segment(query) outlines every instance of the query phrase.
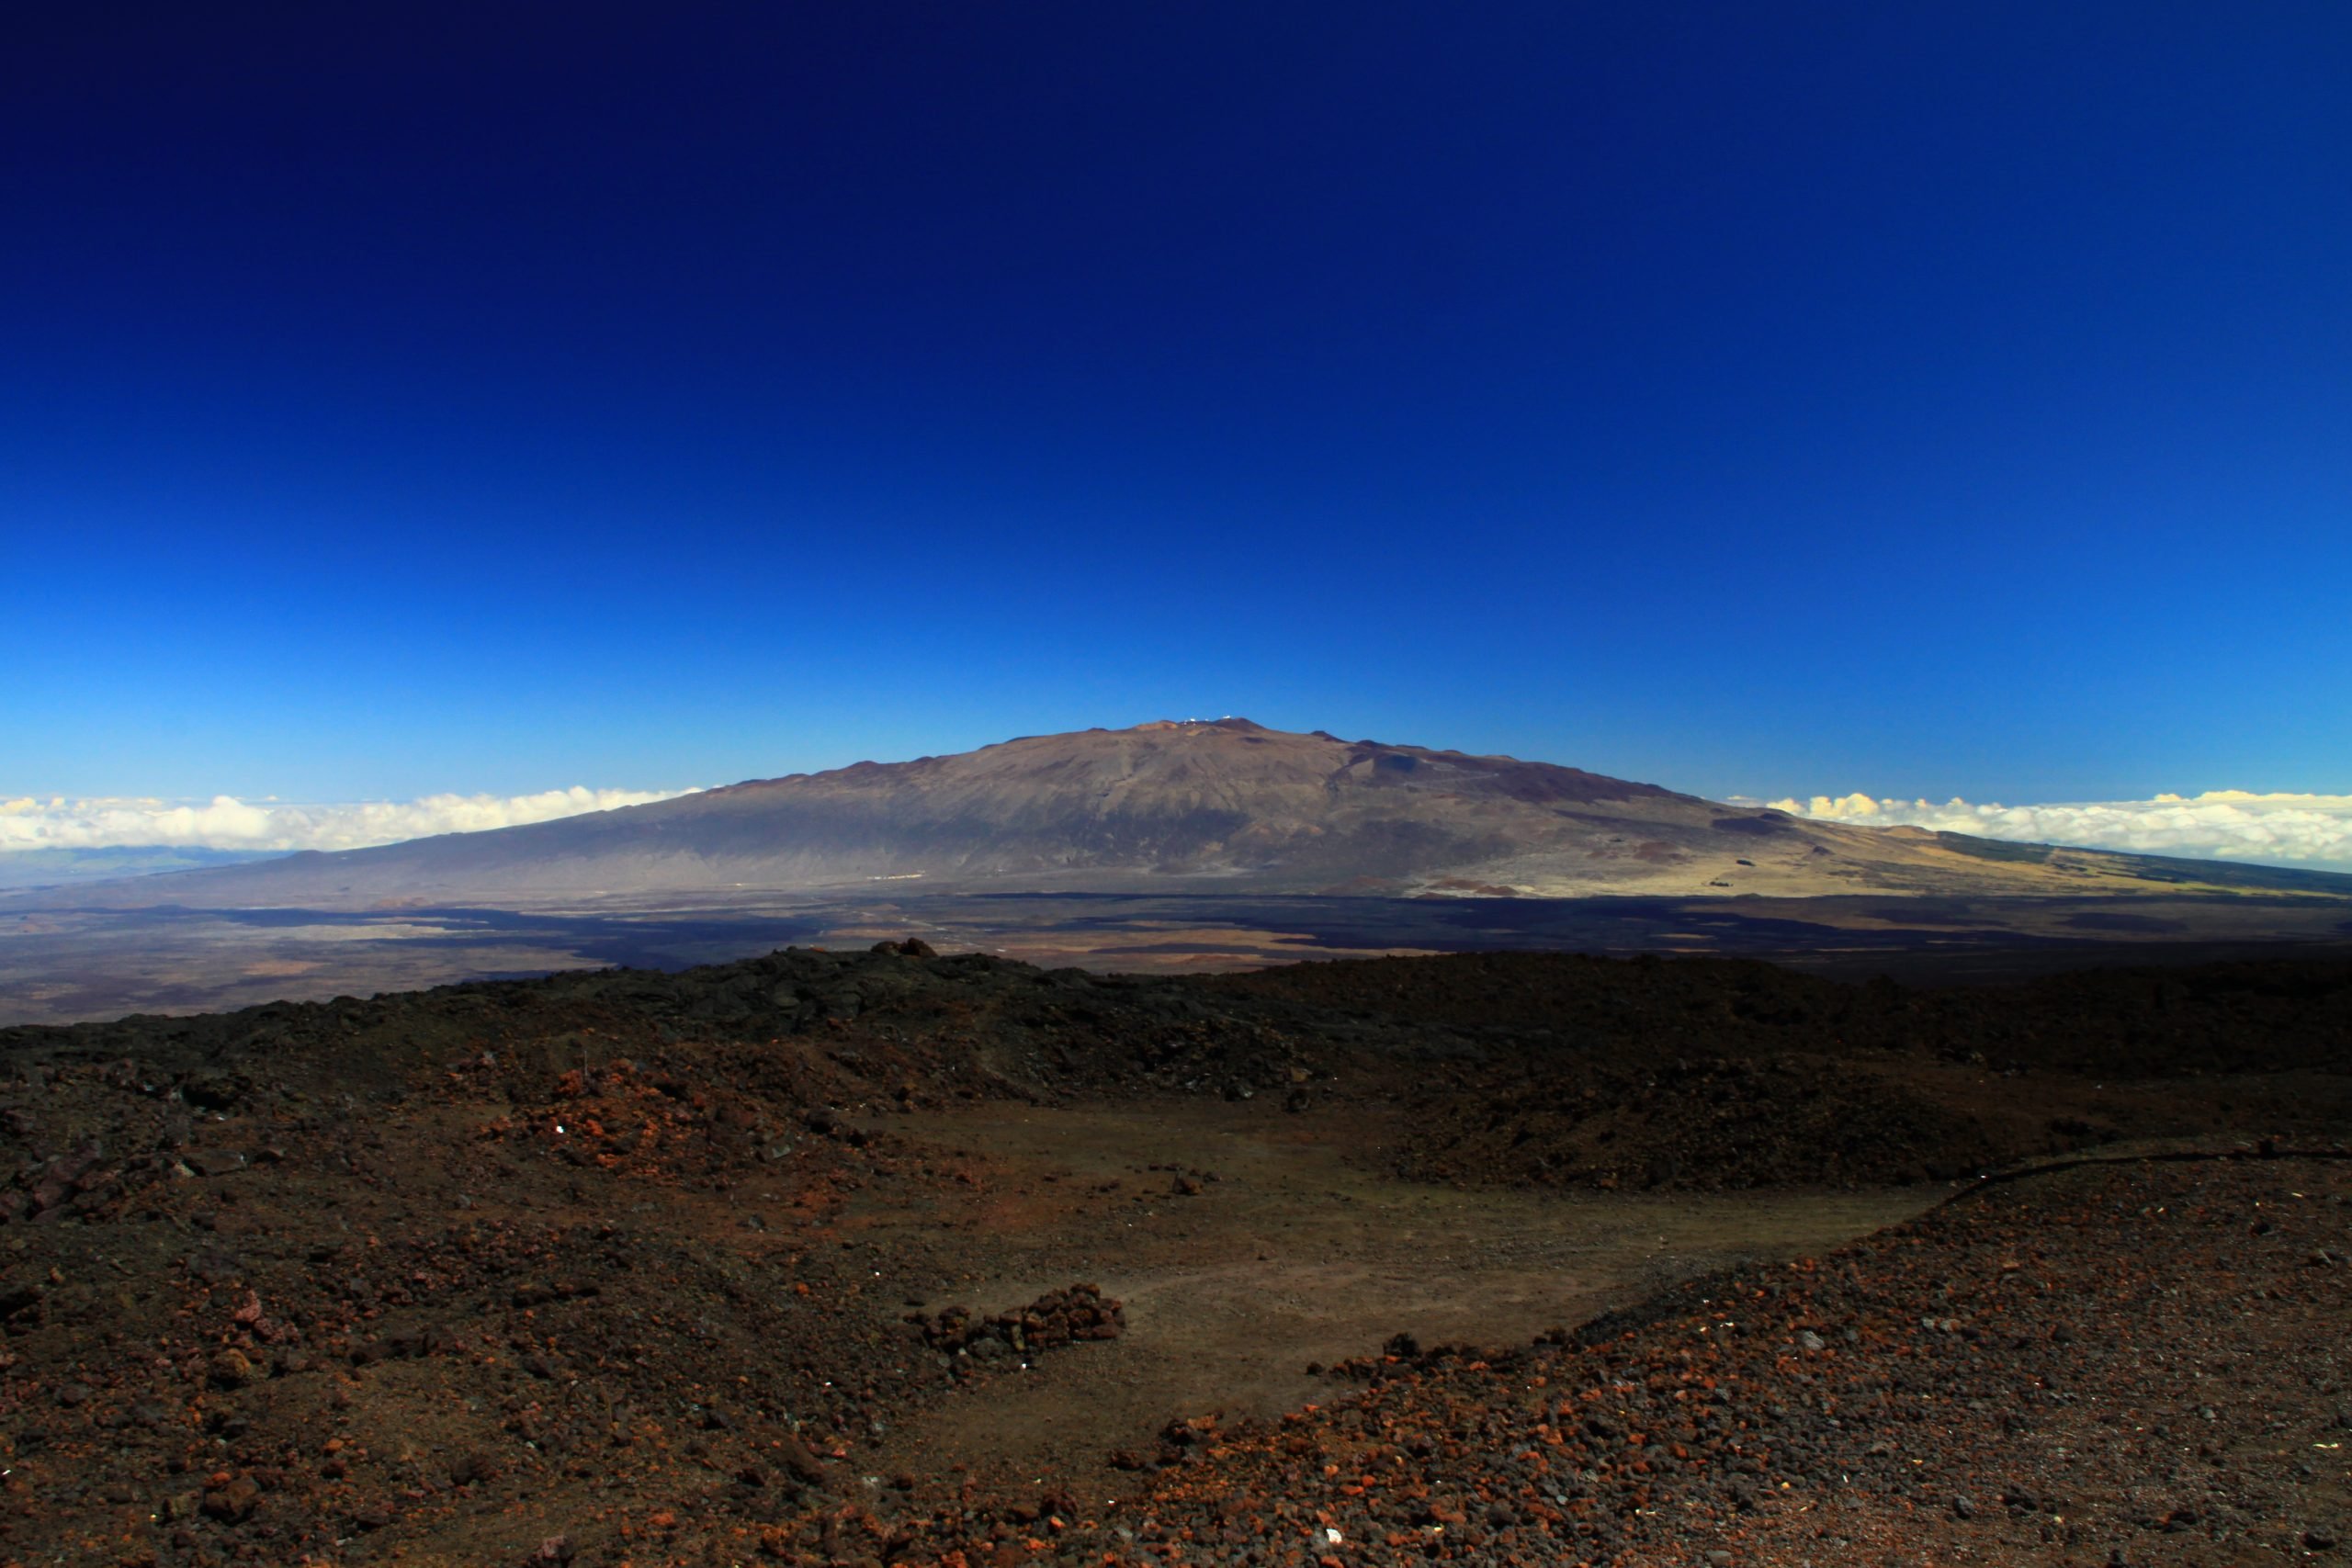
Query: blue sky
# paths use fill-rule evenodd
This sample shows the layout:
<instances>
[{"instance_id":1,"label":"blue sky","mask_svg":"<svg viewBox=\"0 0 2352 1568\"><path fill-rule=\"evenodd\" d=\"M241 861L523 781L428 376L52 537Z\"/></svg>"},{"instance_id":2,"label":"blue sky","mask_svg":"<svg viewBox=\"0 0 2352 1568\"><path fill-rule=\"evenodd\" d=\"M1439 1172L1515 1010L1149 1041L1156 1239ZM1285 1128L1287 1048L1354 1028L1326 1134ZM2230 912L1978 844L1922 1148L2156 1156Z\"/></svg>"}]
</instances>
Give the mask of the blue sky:
<instances>
[{"instance_id":1,"label":"blue sky","mask_svg":"<svg viewBox=\"0 0 2352 1568\"><path fill-rule=\"evenodd\" d=\"M2176 792L2352 790L2352 10L2339 5L925 6L12 6L0 20L0 541L9 677L0 684L0 795L354 799L679 786L959 749L1017 734L1194 714L1549 759L1708 794L2098 801Z\"/></svg>"}]
</instances>

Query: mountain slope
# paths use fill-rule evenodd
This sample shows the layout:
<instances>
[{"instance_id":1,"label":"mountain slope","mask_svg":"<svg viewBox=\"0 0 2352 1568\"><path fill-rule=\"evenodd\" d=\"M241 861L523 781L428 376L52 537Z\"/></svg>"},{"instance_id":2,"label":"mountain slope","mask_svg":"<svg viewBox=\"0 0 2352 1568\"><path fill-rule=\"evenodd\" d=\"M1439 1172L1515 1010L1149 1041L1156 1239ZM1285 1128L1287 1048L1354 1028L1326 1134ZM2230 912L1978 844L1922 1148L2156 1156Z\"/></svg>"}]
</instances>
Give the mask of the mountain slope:
<instances>
[{"instance_id":1,"label":"mountain slope","mask_svg":"<svg viewBox=\"0 0 2352 1568\"><path fill-rule=\"evenodd\" d=\"M1272 730L1232 717L1026 738L961 754L756 781L658 803L533 825L142 880L111 891L106 902L345 907L410 900L506 903L597 897L835 890L890 880L950 890L1249 888L1255 891L1570 896L1600 894L2040 893L2250 886L2234 868L2210 863L2158 863L2097 852L1996 846L1962 837L1817 823L1547 763ZM2352 892L2352 878L2309 877L2312 890Z\"/></svg>"}]
</instances>

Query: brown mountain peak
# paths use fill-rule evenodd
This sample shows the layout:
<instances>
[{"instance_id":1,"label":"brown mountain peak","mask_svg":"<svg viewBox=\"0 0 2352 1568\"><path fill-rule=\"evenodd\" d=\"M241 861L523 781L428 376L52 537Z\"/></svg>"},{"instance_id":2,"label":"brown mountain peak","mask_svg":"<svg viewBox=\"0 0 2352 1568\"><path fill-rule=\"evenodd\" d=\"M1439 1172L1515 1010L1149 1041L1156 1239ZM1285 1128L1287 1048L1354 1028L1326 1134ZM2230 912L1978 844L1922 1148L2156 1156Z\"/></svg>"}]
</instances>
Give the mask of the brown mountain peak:
<instances>
[{"instance_id":1,"label":"brown mountain peak","mask_svg":"<svg viewBox=\"0 0 2352 1568\"><path fill-rule=\"evenodd\" d=\"M223 904L367 904L390 898L515 901L685 894L748 897L905 883L934 890L1313 893L1351 887L1411 895L1668 896L2114 891L2149 874L2120 856L1914 838L1739 807L1559 764L1270 728L1229 715L1022 738L960 753L774 778L644 806L515 828L172 876L147 896Z\"/></svg>"}]
</instances>

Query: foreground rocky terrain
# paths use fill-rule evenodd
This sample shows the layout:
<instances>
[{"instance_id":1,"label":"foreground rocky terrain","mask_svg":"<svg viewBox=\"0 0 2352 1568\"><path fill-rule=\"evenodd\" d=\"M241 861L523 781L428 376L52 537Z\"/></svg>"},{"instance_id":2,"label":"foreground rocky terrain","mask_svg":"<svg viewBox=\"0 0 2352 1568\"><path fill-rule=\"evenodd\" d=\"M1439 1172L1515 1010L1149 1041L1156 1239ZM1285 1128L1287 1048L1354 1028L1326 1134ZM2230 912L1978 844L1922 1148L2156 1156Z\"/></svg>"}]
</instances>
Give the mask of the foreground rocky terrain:
<instances>
[{"instance_id":1,"label":"foreground rocky terrain","mask_svg":"<svg viewBox=\"0 0 2352 1568\"><path fill-rule=\"evenodd\" d=\"M1332 1402L1271 1423L1176 1422L1116 1511L1077 1508L1072 1548L1128 1561L1260 1562L1349 1561L1733 1562L2059 1562L2222 1563L2333 1554L2352 1529L2352 1390L2343 1344L2352 1241L2352 1187L2340 1148L2323 1156L2082 1168L1981 1192L1830 1256L1705 1277L1645 1306L1510 1349L1420 1346L1408 1335L1335 1370ZM969 1540L969 1514L944 1520L946 1540Z\"/></svg>"},{"instance_id":2,"label":"foreground rocky terrain","mask_svg":"<svg viewBox=\"0 0 2352 1568\"><path fill-rule=\"evenodd\" d=\"M0 1561L87 1562L963 1561L2216 1561L2327 1552L2352 1520L2346 1464L2352 964L2285 962L2063 976L2007 987L1848 986L1754 964L1499 955L1336 964L1209 979L1109 978L892 942L853 953L798 950L675 976L620 970L231 1014L0 1032Z\"/></svg>"}]
</instances>

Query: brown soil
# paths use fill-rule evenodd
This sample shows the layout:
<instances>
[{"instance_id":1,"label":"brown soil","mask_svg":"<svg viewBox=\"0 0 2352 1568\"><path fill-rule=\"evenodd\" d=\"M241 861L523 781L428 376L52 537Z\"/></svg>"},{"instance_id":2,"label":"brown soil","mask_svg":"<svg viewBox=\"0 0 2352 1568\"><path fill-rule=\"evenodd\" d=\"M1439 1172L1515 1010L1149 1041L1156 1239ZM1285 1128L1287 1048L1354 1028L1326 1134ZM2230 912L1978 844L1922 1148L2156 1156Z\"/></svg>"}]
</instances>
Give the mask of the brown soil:
<instances>
[{"instance_id":1,"label":"brown soil","mask_svg":"<svg viewBox=\"0 0 2352 1568\"><path fill-rule=\"evenodd\" d=\"M404 1562L1714 1561L1882 1561L1896 1549L1996 1562L2326 1551L2347 1526L2341 1336L2352 1234L2343 1165L2262 1150L2325 1147L2346 1133L2345 966L2290 964L2086 977L1965 994L1838 986L1741 964L1420 960L1211 982L1100 977L912 951L786 954L672 976L621 971L198 1018L0 1033L0 1563ZM2054 1153L2156 1152L2186 1141L2256 1158L2086 1167L1975 1188L1978 1166ZM1930 1179L1904 1127L1968 1170Z\"/></svg>"}]
</instances>

